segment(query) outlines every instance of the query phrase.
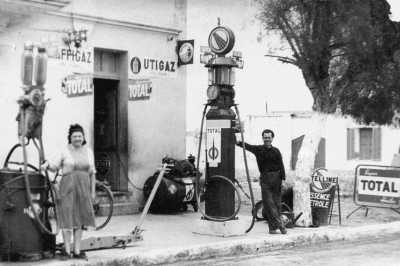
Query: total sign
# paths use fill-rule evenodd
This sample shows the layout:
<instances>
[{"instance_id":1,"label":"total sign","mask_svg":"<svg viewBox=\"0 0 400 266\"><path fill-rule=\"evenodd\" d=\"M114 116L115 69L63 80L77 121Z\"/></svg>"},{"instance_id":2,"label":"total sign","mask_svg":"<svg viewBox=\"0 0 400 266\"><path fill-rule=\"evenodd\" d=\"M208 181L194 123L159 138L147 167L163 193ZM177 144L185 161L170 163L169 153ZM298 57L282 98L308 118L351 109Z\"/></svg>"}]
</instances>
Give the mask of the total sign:
<instances>
[{"instance_id":1,"label":"total sign","mask_svg":"<svg viewBox=\"0 0 400 266\"><path fill-rule=\"evenodd\" d=\"M355 185L355 203L359 205L366 206L397 208L400 208L400 168L396 167L388 166L359 165L356 169Z\"/></svg>"},{"instance_id":2,"label":"total sign","mask_svg":"<svg viewBox=\"0 0 400 266\"><path fill-rule=\"evenodd\" d=\"M207 160L209 164L209 167L218 167L218 165L221 161L221 133L223 128L230 128L231 124L231 120L207 120L206 131L206 136Z\"/></svg>"}]
</instances>

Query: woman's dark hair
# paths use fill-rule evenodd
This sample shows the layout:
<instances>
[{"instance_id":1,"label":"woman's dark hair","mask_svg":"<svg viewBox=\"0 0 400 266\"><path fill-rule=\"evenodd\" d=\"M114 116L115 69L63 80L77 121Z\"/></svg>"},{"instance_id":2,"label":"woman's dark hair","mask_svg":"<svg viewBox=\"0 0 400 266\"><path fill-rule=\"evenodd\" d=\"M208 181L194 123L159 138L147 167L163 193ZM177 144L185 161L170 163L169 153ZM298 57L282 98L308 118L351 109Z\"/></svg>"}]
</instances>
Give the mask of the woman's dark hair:
<instances>
[{"instance_id":1,"label":"woman's dark hair","mask_svg":"<svg viewBox=\"0 0 400 266\"><path fill-rule=\"evenodd\" d=\"M72 124L71 126L70 124L68 135L68 143L71 144L71 137L74 132L81 132L83 136L83 140L82 145L85 145L86 143L86 141L84 131L82 126L78 124Z\"/></svg>"},{"instance_id":2,"label":"woman's dark hair","mask_svg":"<svg viewBox=\"0 0 400 266\"><path fill-rule=\"evenodd\" d=\"M274 132L273 131L269 129L265 129L262 133L262 138L264 135L264 133L271 133L271 134L274 139Z\"/></svg>"}]
</instances>

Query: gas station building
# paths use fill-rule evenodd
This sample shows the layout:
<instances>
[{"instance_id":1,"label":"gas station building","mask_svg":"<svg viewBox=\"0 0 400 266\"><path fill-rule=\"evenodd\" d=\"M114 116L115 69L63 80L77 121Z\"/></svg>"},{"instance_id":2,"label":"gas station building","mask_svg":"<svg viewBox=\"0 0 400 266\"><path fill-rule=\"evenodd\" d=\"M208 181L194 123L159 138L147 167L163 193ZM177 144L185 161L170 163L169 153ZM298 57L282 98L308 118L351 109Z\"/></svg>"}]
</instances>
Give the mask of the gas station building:
<instances>
[{"instance_id":1,"label":"gas station building","mask_svg":"<svg viewBox=\"0 0 400 266\"><path fill-rule=\"evenodd\" d=\"M186 105L186 66L178 67L176 48L177 40L186 39L186 0L162 0L112 1L102 0L84 1L78 0L26 1L18 0L13 1L0 1L0 102L2 137L0 143L0 160L2 164L10 148L18 142L16 116L18 111L17 98L23 94L21 86L21 57L25 42L30 41L45 46L48 54L47 77L45 96L49 98L44 116L43 137L46 158L52 160L66 144L69 124L78 123L84 127L88 144L94 151L98 178L109 182L113 191L123 192L130 197L128 211L135 212L141 203L143 182L159 167L164 156L168 156L181 159L185 159ZM32 147L28 156L31 164L37 165L38 157ZM128 175L135 187L128 183Z\"/></svg>"}]
</instances>

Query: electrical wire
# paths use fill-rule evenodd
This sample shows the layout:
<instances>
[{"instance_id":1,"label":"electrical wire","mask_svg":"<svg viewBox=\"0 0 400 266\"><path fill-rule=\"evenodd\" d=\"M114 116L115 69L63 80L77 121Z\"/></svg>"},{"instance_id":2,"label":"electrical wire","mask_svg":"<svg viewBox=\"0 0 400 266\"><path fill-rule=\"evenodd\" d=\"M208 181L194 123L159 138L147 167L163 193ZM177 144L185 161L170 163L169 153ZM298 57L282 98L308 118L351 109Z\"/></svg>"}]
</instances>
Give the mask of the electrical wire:
<instances>
[{"instance_id":1,"label":"electrical wire","mask_svg":"<svg viewBox=\"0 0 400 266\"><path fill-rule=\"evenodd\" d=\"M128 173L128 169L122 161L118 152L116 152L118 160L123 169L125 175L124 175L128 183L134 188L140 191L143 191L143 188L141 188L134 184L130 179Z\"/></svg>"}]
</instances>

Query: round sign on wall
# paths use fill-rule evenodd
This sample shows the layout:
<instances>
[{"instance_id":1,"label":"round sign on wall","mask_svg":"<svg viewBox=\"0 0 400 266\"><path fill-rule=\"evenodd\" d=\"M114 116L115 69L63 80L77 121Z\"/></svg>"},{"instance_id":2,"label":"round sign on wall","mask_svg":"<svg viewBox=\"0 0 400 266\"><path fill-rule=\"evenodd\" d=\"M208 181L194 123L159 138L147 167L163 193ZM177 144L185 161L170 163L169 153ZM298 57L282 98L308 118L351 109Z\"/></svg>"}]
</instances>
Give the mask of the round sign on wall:
<instances>
[{"instance_id":1,"label":"round sign on wall","mask_svg":"<svg viewBox=\"0 0 400 266\"><path fill-rule=\"evenodd\" d=\"M232 49L234 45L235 41L235 37L233 31L226 27L218 26L211 31L208 39L208 43L211 50L213 52L217 54L223 55L229 53Z\"/></svg>"},{"instance_id":2,"label":"round sign on wall","mask_svg":"<svg viewBox=\"0 0 400 266\"><path fill-rule=\"evenodd\" d=\"M183 64L184 63L189 63L193 58L193 51L194 49L192 44L188 42L184 43L183 43L179 50L179 57Z\"/></svg>"}]
</instances>

